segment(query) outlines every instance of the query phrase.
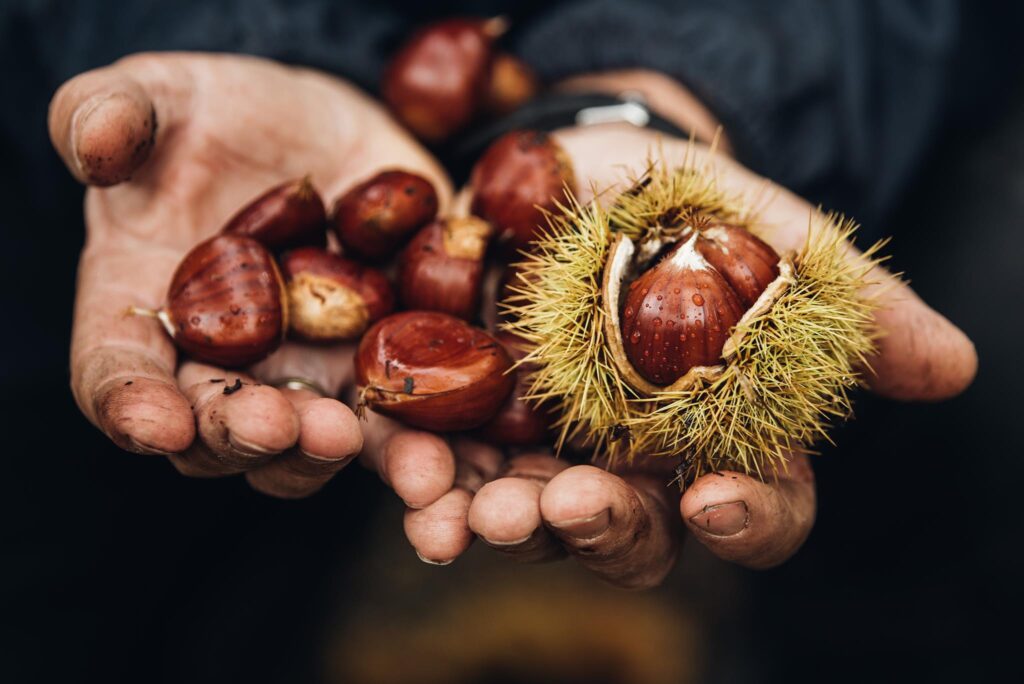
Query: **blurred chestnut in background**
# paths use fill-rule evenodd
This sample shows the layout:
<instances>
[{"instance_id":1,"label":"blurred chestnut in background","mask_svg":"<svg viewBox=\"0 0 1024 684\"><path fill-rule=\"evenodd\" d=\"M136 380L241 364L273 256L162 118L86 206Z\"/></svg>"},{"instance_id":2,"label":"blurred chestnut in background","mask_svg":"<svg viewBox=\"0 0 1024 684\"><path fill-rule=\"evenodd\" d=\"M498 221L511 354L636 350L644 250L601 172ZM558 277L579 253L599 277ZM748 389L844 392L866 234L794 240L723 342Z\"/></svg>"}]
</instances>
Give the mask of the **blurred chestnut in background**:
<instances>
[{"instance_id":1,"label":"blurred chestnut in background","mask_svg":"<svg viewBox=\"0 0 1024 684\"><path fill-rule=\"evenodd\" d=\"M493 224L496 230L499 243L511 250L526 249L546 224L545 211L557 212L557 203L566 201L565 189L574 187L574 177L570 161L558 143L546 133L528 130L511 131L497 139L487 150L474 167L470 180L473 191L472 212Z\"/></svg>"},{"instance_id":2,"label":"blurred chestnut in background","mask_svg":"<svg viewBox=\"0 0 1024 684\"><path fill-rule=\"evenodd\" d=\"M500 116L513 111L535 97L540 88L539 80L531 68L521 60L507 53L497 53L492 61L483 98L483 109L491 115Z\"/></svg>"},{"instance_id":3,"label":"blurred chestnut in background","mask_svg":"<svg viewBox=\"0 0 1024 684\"><path fill-rule=\"evenodd\" d=\"M430 144L442 141L469 123L478 111L485 91L493 57L493 42L508 28L504 19L455 18L433 23L417 31L396 54L385 72L382 87L383 98L397 118L417 136Z\"/></svg>"}]
</instances>

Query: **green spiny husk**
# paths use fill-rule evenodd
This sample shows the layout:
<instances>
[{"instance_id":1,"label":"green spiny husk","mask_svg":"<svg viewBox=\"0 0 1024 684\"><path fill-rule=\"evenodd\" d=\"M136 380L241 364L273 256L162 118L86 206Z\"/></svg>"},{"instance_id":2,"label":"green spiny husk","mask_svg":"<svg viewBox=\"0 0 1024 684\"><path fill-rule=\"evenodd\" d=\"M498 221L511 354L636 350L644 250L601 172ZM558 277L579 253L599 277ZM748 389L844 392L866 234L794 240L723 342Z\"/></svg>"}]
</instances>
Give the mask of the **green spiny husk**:
<instances>
[{"instance_id":1,"label":"green spiny husk","mask_svg":"<svg viewBox=\"0 0 1024 684\"><path fill-rule=\"evenodd\" d=\"M687 482L705 472L734 469L765 478L784 466L789 453L828 438L828 426L851 415L850 391L859 383L858 368L865 368L874 348L873 316L877 303L861 294L882 245L878 243L859 257L852 257L847 245L857 226L840 216L815 212L810 217L807 240L795 258L794 281L766 312L733 331L739 341L718 379L688 388L641 396L622 380L606 343L601 295L602 275L609 249L617 232L641 241L697 212L756 230L756 220L737 199L720 192L714 179L689 167L670 170L653 164L607 211L595 201L582 205L572 199L548 220L547 229L518 266L520 276L510 288L513 293L502 305L510 320L504 327L525 339L531 351L521 363L530 367L526 400L553 402L558 408L559 446L581 439L612 462L640 457L679 457L679 475Z\"/></svg>"}]
</instances>

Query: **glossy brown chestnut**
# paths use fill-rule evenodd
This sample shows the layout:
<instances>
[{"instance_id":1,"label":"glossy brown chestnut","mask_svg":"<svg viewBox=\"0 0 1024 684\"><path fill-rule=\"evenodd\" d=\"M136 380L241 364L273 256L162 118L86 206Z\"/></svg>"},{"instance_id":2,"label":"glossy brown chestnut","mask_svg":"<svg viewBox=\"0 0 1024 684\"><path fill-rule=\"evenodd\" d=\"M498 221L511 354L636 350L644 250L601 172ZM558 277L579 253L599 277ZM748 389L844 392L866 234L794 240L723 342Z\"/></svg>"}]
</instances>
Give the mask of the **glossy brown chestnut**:
<instances>
[{"instance_id":1,"label":"glossy brown chestnut","mask_svg":"<svg viewBox=\"0 0 1024 684\"><path fill-rule=\"evenodd\" d=\"M241 209L226 223L221 232L225 234L240 235L255 239L271 250L276 251L299 246L324 246L326 242L326 215L323 201L308 177L302 179L289 181L272 188L251 201Z\"/></svg>"},{"instance_id":2,"label":"glossy brown chestnut","mask_svg":"<svg viewBox=\"0 0 1024 684\"><path fill-rule=\"evenodd\" d=\"M445 312L469 321L478 315L484 266L484 256L490 234L490 225L474 216L434 221L420 231L402 252L399 263L399 296L405 308Z\"/></svg>"},{"instance_id":3,"label":"glossy brown chestnut","mask_svg":"<svg viewBox=\"0 0 1024 684\"><path fill-rule=\"evenodd\" d=\"M412 311L394 314L380 321L370 328L360 343L355 362L356 377L364 404L377 412L418 428L435 431L461 431L478 427L495 415L511 392L515 383L515 374L511 372L512 361L505 349L490 335L452 316L435 312Z\"/></svg>"},{"instance_id":4,"label":"glossy brown chestnut","mask_svg":"<svg viewBox=\"0 0 1024 684\"><path fill-rule=\"evenodd\" d=\"M532 69L519 59L506 53L497 53L492 61L485 91L483 97L483 107L488 113L498 116L506 114L520 107L535 97L540 88L538 79Z\"/></svg>"},{"instance_id":5,"label":"glossy brown chestnut","mask_svg":"<svg viewBox=\"0 0 1024 684\"><path fill-rule=\"evenodd\" d=\"M506 30L503 19L454 18L428 25L415 33L392 60L385 73L382 88L383 97L397 118L421 139L433 143L440 142L470 122L479 109L493 57L493 40Z\"/></svg>"},{"instance_id":6,"label":"glossy brown chestnut","mask_svg":"<svg viewBox=\"0 0 1024 684\"><path fill-rule=\"evenodd\" d=\"M657 263L629 285L622 311L622 335L626 356L633 367L644 379L656 385L668 385L684 375L693 367L714 365L720 362L724 345L732 329L773 278L777 273L778 256L763 242L737 227L727 232L702 222L703 230L687 228L679 242ZM710 254L724 269L719 271L705 253Z\"/></svg>"},{"instance_id":7,"label":"glossy brown chestnut","mask_svg":"<svg viewBox=\"0 0 1024 684\"><path fill-rule=\"evenodd\" d=\"M290 330L299 337L311 341L341 341L355 339L365 331L370 324L391 313L394 308L394 298L390 284L383 273L320 248L308 247L290 251L282 257L281 265L287 288L289 307Z\"/></svg>"},{"instance_id":8,"label":"glossy brown chestnut","mask_svg":"<svg viewBox=\"0 0 1024 684\"><path fill-rule=\"evenodd\" d=\"M435 217L438 209L438 197L432 184L421 176L400 170L387 170L352 188L335 202L332 218L332 226L346 253L357 258L376 261L390 256L398 250L412 233Z\"/></svg>"},{"instance_id":9,"label":"glossy brown chestnut","mask_svg":"<svg viewBox=\"0 0 1024 684\"><path fill-rule=\"evenodd\" d=\"M477 430L475 434L485 441L502 446L524 446L542 444L551 440L552 434L551 430L552 416L543 405L538 407L521 399L527 391L524 373L519 372L512 392L499 409L496 415ZM508 332L500 331L494 336L516 362L523 358L527 352L522 339Z\"/></svg>"},{"instance_id":10,"label":"glossy brown chestnut","mask_svg":"<svg viewBox=\"0 0 1024 684\"><path fill-rule=\"evenodd\" d=\"M219 235L197 245L185 256L172 277L165 307L157 314L177 346L197 360L230 367L247 365L263 358L279 346L287 328L287 310L284 285L278 268L271 254L262 244L248 237L233 235Z\"/></svg>"},{"instance_id":11,"label":"glossy brown chestnut","mask_svg":"<svg viewBox=\"0 0 1024 684\"><path fill-rule=\"evenodd\" d=\"M491 145L474 167L471 178L473 190L472 212L492 223L497 231L498 240L512 249L526 249L546 223L544 211L557 212L557 203L566 201L565 187L573 188L574 180L571 164L561 147L547 133L524 130L510 132L497 140Z\"/></svg>"},{"instance_id":12,"label":"glossy brown chestnut","mask_svg":"<svg viewBox=\"0 0 1024 684\"><path fill-rule=\"evenodd\" d=\"M725 279L736 293L745 308L750 308L765 289L779 274L778 266L779 257L773 249L759 238L744 228L722 223L708 222L701 230L695 248Z\"/></svg>"}]
</instances>

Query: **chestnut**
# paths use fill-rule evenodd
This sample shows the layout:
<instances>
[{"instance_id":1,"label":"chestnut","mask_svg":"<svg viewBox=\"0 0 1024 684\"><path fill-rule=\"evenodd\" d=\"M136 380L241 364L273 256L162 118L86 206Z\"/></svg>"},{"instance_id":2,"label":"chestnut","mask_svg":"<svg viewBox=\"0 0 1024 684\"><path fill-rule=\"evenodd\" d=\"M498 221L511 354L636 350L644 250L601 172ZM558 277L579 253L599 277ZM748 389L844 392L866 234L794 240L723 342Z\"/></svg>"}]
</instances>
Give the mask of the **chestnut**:
<instances>
[{"instance_id":1,"label":"chestnut","mask_svg":"<svg viewBox=\"0 0 1024 684\"><path fill-rule=\"evenodd\" d=\"M545 405L537 406L528 402L521 398L527 391L524 372L519 372L512 392L499 409L496 415L475 431L476 435L485 441L502 446L526 446L542 444L551 440L552 434L552 417ZM527 352L524 342L519 336L501 330L494 336L516 362L524 358Z\"/></svg>"},{"instance_id":2,"label":"chestnut","mask_svg":"<svg viewBox=\"0 0 1024 684\"><path fill-rule=\"evenodd\" d=\"M507 53L497 53L492 61L485 90L483 96L483 109L492 115L500 116L515 110L536 96L539 89L539 81L531 68L519 59Z\"/></svg>"},{"instance_id":3,"label":"chestnut","mask_svg":"<svg viewBox=\"0 0 1024 684\"><path fill-rule=\"evenodd\" d=\"M438 197L432 184L423 177L402 170L386 170L352 188L335 202L332 217L332 226L346 253L358 258L374 261L388 257L399 249L413 232L434 218L438 209Z\"/></svg>"},{"instance_id":4,"label":"chestnut","mask_svg":"<svg viewBox=\"0 0 1024 684\"><path fill-rule=\"evenodd\" d=\"M246 236L255 239L273 251L277 251L298 246L326 246L326 213L322 199L308 177L286 182L271 188L242 207L222 228L221 233Z\"/></svg>"},{"instance_id":5,"label":"chestnut","mask_svg":"<svg viewBox=\"0 0 1024 684\"><path fill-rule=\"evenodd\" d=\"M478 315L484 267L484 256L491 230L486 222L475 216L434 221L422 229L404 249L399 259L399 296L405 308L438 311L469 320L473 319Z\"/></svg>"},{"instance_id":6,"label":"chestnut","mask_svg":"<svg viewBox=\"0 0 1024 684\"><path fill-rule=\"evenodd\" d=\"M290 251L282 257L281 266L286 284L289 307L290 330L298 337L312 341L341 341L355 339L365 331L370 324L391 313L394 307L394 295L385 274L317 247L307 247Z\"/></svg>"},{"instance_id":7,"label":"chestnut","mask_svg":"<svg viewBox=\"0 0 1024 684\"><path fill-rule=\"evenodd\" d=\"M494 224L499 242L514 250L526 249L546 224L545 211L556 212L558 203L566 202L566 188L572 189L574 177L570 161L560 145L548 134L536 131L521 130L511 132L497 139L488 149L474 167L471 176L473 199L471 212Z\"/></svg>"},{"instance_id":8,"label":"chestnut","mask_svg":"<svg viewBox=\"0 0 1024 684\"><path fill-rule=\"evenodd\" d=\"M724 345L734 327L778 273L779 257L771 247L743 228L724 225L707 218L699 218L681 232L681 238L664 257L630 284L622 308L621 329L626 357L635 370L646 380L656 385L669 385L693 368L718 364L721 360Z\"/></svg>"},{"instance_id":9,"label":"chestnut","mask_svg":"<svg viewBox=\"0 0 1024 684\"><path fill-rule=\"evenodd\" d=\"M515 383L512 360L507 352L493 337L457 318L439 312L409 311L391 315L374 324L361 340L355 359L356 381L360 388L361 404L417 428L435 431L460 431L475 428L492 418L510 394Z\"/></svg>"},{"instance_id":10,"label":"chestnut","mask_svg":"<svg viewBox=\"0 0 1024 684\"><path fill-rule=\"evenodd\" d=\"M231 367L245 366L261 359L276 349L284 338L288 317L284 286L278 267L269 251L254 239L236 235L218 235L201 243L188 252L175 271L168 290L166 304L156 315L178 347L199 361Z\"/></svg>"},{"instance_id":11,"label":"chestnut","mask_svg":"<svg viewBox=\"0 0 1024 684\"><path fill-rule=\"evenodd\" d=\"M417 31L393 58L385 72L382 87L383 98L397 118L417 136L430 143L440 142L468 124L478 111L487 80L493 55L493 41L507 29L505 19L452 18L431 24Z\"/></svg>"}]
</instances>

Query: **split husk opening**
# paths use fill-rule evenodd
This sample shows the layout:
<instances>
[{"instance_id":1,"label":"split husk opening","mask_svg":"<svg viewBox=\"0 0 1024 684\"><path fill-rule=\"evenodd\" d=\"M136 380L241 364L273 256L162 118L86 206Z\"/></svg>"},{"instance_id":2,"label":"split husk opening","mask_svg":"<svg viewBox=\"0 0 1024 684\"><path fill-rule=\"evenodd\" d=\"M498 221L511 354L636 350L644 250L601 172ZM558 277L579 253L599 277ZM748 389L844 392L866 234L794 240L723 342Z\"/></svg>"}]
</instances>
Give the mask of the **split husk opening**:
<instances>
[{"instance_id":1,"label":"split husk opening","mask_svg":"<svg viewBox=\"0 0 1024 684\"><path fill-rule=\"evenodd\" d=\"M699 213L758 232L757 218L741 199L721 191L713 175L689 165L673 169L653 163L607 210L596 201L583 205L572 199L548 218L548 226L518 267L520 274L502 308L508 316L507 330L525 339L529 352L519 363L521 373L528 370L526 400L557 405L558 446L583 441L612 464L641 458L675 458L681 478L687 482L703 473L731 469L766 478L784 467L789 455L828 438L829 426L852 415L851 394L874 349L876 302L862 295L881 243L855 258L847 247L857 226L843 217L816 211L809 216L807 240L798 252L782 255L778 276L735 327L724 348L722 365L695 368L671 385L659 388L641 379L623 355L618 309L619 290L637 246L654 241L664 226L677 226L681 217Z\"/></svg>"}]
</instances>

